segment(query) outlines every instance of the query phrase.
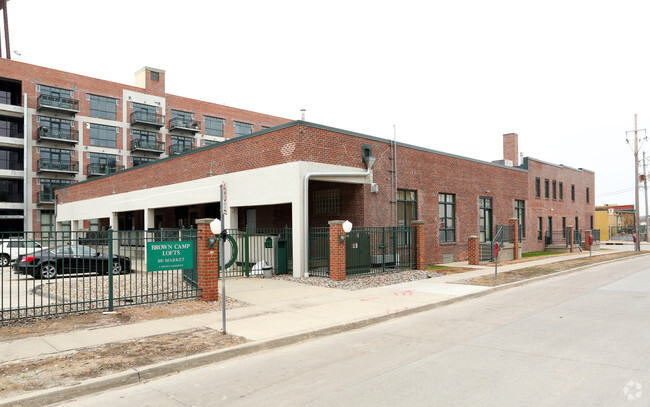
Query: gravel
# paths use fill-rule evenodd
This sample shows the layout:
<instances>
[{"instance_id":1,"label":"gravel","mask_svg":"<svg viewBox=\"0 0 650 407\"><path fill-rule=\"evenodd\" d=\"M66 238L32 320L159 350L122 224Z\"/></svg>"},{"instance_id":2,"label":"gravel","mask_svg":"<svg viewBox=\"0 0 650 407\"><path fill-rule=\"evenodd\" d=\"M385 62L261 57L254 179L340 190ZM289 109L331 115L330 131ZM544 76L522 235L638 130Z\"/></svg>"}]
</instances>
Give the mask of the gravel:
<instances>
[{"instance_id":1,"label":"gravel","mask_svg":"<svg viewBox=\"0 0 650 407\"><path fill-rule=\"evenodd\" d=\"M444 275L444 274L431 271L413 270L397 271L366 275L349 276L345 281L336 281L326 277L316 277L298 278L288 275L277 275L273 278L314 286L341 289L353 291L376 287L380 287L437 277Z\"/></svg>"}]
</instances>

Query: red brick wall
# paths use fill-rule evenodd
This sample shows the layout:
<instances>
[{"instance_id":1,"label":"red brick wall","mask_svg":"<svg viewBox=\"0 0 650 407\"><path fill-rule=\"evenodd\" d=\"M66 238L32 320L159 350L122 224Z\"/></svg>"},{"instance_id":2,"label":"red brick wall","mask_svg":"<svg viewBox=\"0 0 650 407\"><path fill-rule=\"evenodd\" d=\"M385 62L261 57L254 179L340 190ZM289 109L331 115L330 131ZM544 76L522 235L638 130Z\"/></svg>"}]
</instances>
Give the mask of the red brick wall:
<instances>
[{"instance_id":1,"label":"red brick wall","mask_svg":"<svg viewBox=\"0 0 650 407\"><path fill-rule=\"evenodd\" d=\"M503 134L503 142L504 160L508 160L512 161L514 167L519 165L518 148L518 135L515 133Z\"/></svg>"}]
</instances>

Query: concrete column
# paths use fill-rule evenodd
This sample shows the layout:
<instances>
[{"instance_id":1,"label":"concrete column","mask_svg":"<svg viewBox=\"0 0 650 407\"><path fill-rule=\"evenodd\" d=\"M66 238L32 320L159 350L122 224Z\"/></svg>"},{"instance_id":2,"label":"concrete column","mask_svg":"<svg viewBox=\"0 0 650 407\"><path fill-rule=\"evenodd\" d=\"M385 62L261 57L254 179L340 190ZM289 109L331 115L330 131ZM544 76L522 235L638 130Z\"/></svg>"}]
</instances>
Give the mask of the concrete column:
<instances>
[{"instance_id":1,"label":"concrete column","mask_svg":"<svg viewBox=\"0 0 650 407\"><path fill-rule=\"evenodd\" d=\"M588 251L590 250L591 245L589 242L589 237L590 237L592 233L591 230L585 230L584 236L583 238L584 240L585 250Z\"/></svg>"},{"instance_id":2,"label":"concrete column","mask_svg":"<svg viewBox=\"0 0 650 407\"><path fill-rule=\"evenodd\" d=\"M219 298L218 286L219 282L219 241L216 242L214 248L208 248L208 239L215 237L210 228L210 222L214 219L196 219L198 237L197 238L197 277L199 290L201 291L201 299L204 301L217 301Z\"/></svg>"},{"instance_id":3,"label":"concrete column","mask_svg":"<svg viewBox=\"0 0 650 407\"><path fill-rule=\"evenodd\" d=\"M306 263L307 250L304 244L304 227L302 202L299 198L291 203L292 207L292 237L293 273L293 277L299 278L308 276L308 270L305 270L304 264Z\"/></svg>"},{"instance_id":4,"label":"concrete column","mask_svg":"<svg viewBox=\"0 0 650 407\"><path fill-rule=\"evenodd\" d=\"M570 236L567 236L567 239L569 246L571 254L575 250L573 249L574 243L574 238L573 227L569 226L566 229L566 233Z\"/></svg>"},{"instance_id":5,"label":"concrete column","mask_svg":"<svg viewBox=\"0 0 650 407\"><path fill-rule=\"evenodd\" d=\"M119 226L118 219L118 213L116 212L112 212L109 218L109 226L114 230L118 230L118 224Z\"/></svg>"},{"instance_id":6,"label":"concrete column","mask_svg":"<svg viewBox=\"0 0 650 407\"><path fill-rule=\"evenodd\" d=\"M415 239L413 242L413 246L415 250L416 254L415 259L415 268L418 270L424 270L426 266L425 262L426 256L426 250L425 239L424 226L425 222L420 220L413 220L412 223L413 232L415 235Z\"/></svg>"},{"instance_id":7,"label":"concrete column","mask_svg":"<svg viewBox=\"0 0 650 407\"><path fill-rule=\"evenodd\" d=\"M468 265L479 265L480 261L479 252L479 236L469 236L468 241Z\"/></svg>"},{"instance_id":8,"label":"concrete column","mask_svg":"<svg viewBox=\"0 0 650 407\"><path fill-rule=\"evenodd\" d=\"M329 234L330 260L330 279L338 281L342 281L346 279L346 246L345 241L341 243L341 236L345 236L342 225L346 221L342 220L334 220L328 222L330 227Z\"/></svg>"},{"instance_id":9,"label":"concrete column","mask_svg":"<svg viewBox=\"0 0 650 407\"><path fill-rule=\"evenodd\" d=\"M513 252L513 260L517 260L519 257L519 240L518 236L519 234L519 230L518 225L519 227L518 219L516 218L512 218L508 220L508 224L512 226L513 226L513 237L514 241Z\"/></svg>"},{"instance_id":10,"label":"concrete column","mask_svg":"<svg viewBox=\"0 0 650 407\"><path fill-rule=\"evenodd\" d=\"M144 230L147 230L151 228L153 229L156 227L155 224L155 209L145 208L144 211L143 222L144 220Z\"/></svg>"}]
</instances>

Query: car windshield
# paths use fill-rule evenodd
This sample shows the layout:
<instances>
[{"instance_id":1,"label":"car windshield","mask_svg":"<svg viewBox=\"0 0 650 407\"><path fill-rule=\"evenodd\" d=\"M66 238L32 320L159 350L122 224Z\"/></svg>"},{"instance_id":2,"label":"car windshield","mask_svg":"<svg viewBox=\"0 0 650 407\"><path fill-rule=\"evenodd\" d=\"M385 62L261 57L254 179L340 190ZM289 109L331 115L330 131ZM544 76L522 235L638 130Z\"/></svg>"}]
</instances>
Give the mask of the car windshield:
<instances>
[{"instance_id":1,"label":"car windshield","mask_svg":"<svg viewBox=\"0 0 650 407\"><path fill-rule=\"evenodd\" d=\"M97 252L93 249L89 247L85 246L71 246L72 253L78 256L91 257L97 256Z\"/></svg>"}]
</instances>

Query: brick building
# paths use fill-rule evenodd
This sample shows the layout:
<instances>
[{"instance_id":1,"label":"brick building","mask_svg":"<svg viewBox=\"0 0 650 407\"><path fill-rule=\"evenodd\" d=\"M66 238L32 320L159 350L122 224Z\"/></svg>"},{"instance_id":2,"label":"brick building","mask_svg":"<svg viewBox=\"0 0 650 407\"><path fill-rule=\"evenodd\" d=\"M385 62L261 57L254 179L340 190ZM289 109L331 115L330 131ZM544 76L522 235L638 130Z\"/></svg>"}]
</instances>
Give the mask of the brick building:
<instances>
[{"instance_id":1,"label":"brick building","mask_svg":"<svg viewBox=\"0 0 650 407\"><path fill-rule=\"evenodd\" d=\"M194 149L285 123L286 119L169 94L165 90L165 71L146 67L136 73L135 87L0 58L0 231L47 230L54 226L54 189L76 182L105 175ZM93 223L91 228L99 228L99 224ZM70 227L66 222L61 228Z\"/></svg>"},{"instance_id":2,"label":"brick building","mask_svg":"<svg viewBox=\"0 0 650 407\"><path fill-rule=\"evenodd\" d=\"M154 162L62 188L58 191L57 222L70 222L73 230L87 229L90 219L115 229L128 224L136 229L175 227L202 217L212 217L219 209L219 184L226 182L229 211L224 223L227 228L256 227L291 227L293 231L292 251L294 276L304 275L308 227L327 227L330 220L347 219L360 226L410 225L414 220L424 221L421 227L425 234L426 264L467 259L468 237L479 236L481 241L491 241L498 225L506 225L511 218L519 219L524 251L543 250L547 233L570 227L590 229L594 214L594 172L551 164L527 156L520 165L516 134L504 134L504 159L496 162L486 162L306 122L296 121Z\"/></svg>"}]
</instances>

